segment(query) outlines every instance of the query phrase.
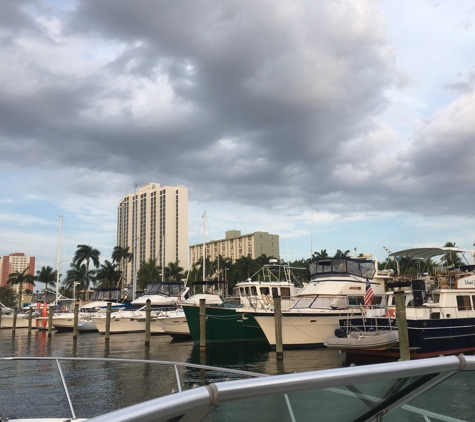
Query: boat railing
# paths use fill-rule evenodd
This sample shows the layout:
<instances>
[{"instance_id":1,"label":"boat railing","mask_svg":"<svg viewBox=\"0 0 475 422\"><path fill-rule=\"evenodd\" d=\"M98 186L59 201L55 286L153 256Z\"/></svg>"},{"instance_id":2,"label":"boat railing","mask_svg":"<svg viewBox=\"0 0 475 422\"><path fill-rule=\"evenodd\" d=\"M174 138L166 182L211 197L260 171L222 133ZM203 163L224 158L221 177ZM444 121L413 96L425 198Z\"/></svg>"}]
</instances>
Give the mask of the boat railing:
<instances>
[{"instance_id":1,"label":"boat railing","mask_svg":"<svg viewBox=\"0 0 475 422\"><path fill-rule=\"evenodd\" d=\"M461 406L457 400L461 400L458 388L471 390L475 385L475 376L456 378L466 371L475 371L475 356L447 356L413 361L407 361L297 373L216 383L156 399L90 419L90 422L135 422L149 420L160 422L175 420L185 421L218 420L260 420L259 415L266 420L309 420L309 414L321 420L376 421L393 420L432 420L458 422L471 420L474 406ZM438 392L443 399L437 400L432 396ZM265 409L265 414L259 414L259 409ZM212 413L211 419L206 417Z\"/></svg>"}]
</instances>

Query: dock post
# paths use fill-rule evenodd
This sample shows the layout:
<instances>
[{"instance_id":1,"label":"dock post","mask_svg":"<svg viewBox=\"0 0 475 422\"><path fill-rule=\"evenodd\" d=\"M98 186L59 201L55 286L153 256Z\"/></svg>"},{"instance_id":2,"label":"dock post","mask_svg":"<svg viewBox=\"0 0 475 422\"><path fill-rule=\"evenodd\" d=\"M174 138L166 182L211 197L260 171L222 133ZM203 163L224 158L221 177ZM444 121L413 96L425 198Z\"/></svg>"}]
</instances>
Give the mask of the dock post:
<instances>
[{"instance_id":1,"label":"dock post","mask_svg":"<svg viewBox=\"0 0 475 422\"><path fill-rule=\"evenodd\" d=\"M205 350L206 348L206 314L205 299L200 299L199 303L200 305L200 350Z\"/></svg>"},{"instance_id":2,"label":"dock post","mask_svg":"<svg viewBox=\"0 0 475 422\"><path fill-rule=\"evenodd\" d=\"M53 310L53 306L49 306L48 321L48 337L52 337L52 324Z\"/></svg>"},{"instance_id":3,"label":"dock post","mask_svg":"<svg viewBox=\"0 0 475 422\"><path fill-rule=\"evenodd\" d=\"M283 350L282 327L282 322L281 317L282 319L281 306L281 297L274 297L274 315L275 325L276 347L276 355L277 359L283 359Z\"/></svg>"},{"instance_id":4,"label":"dock post","mask_svg":"<svg viewBox=\"0 0 475 422\"><path fill-rule=\"evenodd\" d=\"M150 335L151 315L151 300L147 298L146 305L146 312L145 331L145 346L148 347L150 346Z\"/></svg>"},{"instance_id":5,"label":"dock post","mask_svg":"<svg viewBox=\"0 0 475 422\"><path fill-rule=\"evenodd\" d=\"M0 310L0 329L2 325L2 313L3 311L1 307Z\"/></svg>"},{"instance_id":6,"label":"dock post","mask_svg":"<svg viewBox=\"0 0 475 422\"><path fill-rule=\"evenodd\" d=\"M30 306L28 314L28 336L31 336L32 326L32 314L33 310Z\"/></svg>"},{"instance_id":7,"label":"dock post","mask_svg":"<svg viewBox=\"0 0 475 422\"><path fill-rule=\"evenodd\" d=\"M73 332L73 340L77 340L78 334L78 321L79 305L76 303L75 302L73 313L74 312Z\"/></svg>"},{"instance_id":8,"label":"dock post","mask_svg":"<svg viewBox=\"0 0 475 422\"><path fill-rule=\"evenodd\" d=\"M17 318L18 309L16 306L13 311L13 315L12 330L12 334L14 334L16 330L16 326Z\"/></svg>"},{"instance_id":9,"label":"dock post","mask_svg":"<svg viewBox=\"0 0 475 422\"><path fill-rule=\"evenodd\" d=\"M396 315L398 331L400 352L400 360L404 361L406 360L410 360L409 342L407 324L405 302L405 295L404 291L400 290L394 292L395 303L396 307Z\"/></svg>"},{"instance_id":10,"label":"dock post","mask_svg":"<svg viewBox=\"0 0 475 422\"><path fill-rule=\"evenodd\" d=\"M111 304L109 301L107 304L106 315L105 334L105 341L108 342L109 342L110 338L110 327L111 309Z\"/></svg>"}]
</instances>

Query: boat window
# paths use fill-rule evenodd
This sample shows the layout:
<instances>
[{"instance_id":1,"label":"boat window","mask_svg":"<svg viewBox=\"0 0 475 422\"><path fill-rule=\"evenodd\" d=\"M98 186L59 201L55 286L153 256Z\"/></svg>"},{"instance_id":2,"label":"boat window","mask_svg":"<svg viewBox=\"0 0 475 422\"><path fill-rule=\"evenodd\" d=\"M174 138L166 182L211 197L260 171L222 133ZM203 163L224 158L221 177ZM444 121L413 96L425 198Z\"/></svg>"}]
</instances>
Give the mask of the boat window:
<instances>
[{"instance_id":1,"label":"boat window","mask_svg":"<svg viewBox=\"0 0 475 422\"><path fill-rule=\"evenodd\" d=\"M368 263L363 262L360 264L361 274L363 277L372 278L374 274L375 270L374 265L372 262L368 262Z\"/></svg>"},{"instance_id":2,"label":"boat window","mask_svg":"<svg viewBox=\"0 0 475 422\"><path fill-rule=\"evenodd\" d=\"M364 305L364 297L362 296L348 296L348 304L352 306L355 306Z\"/></svg>"},{"instance_id":3,"label":"boat window","mask_svg":"<svg viewBox=\"0 0 475 422\"><path fill-rule=\"evenodd\" d=\"M474 307L475 310L475 296L472 296L472 303Z\"/></svg>"},{"instance_id":4,"label":"boat window","mask_svg":"<svg viewBox=\"0 0 475 422\"><path fill-rule=\"evenodd\" d=\"M252 295L257 296L257 290L256 286L251 286L251 293Z\"/></svg>"},{"instance_id":5,"label":"boat window","mask_svg":"<svg viewBox=\"0 0 475 422\"><path fill-rule=\"evenodd\" d=\"M270 293L270 289L267 287L261 287L260 289L261 295L269 295Z\"/></svg>"},{"instance_id":6,"label":"boat window","mask_svg":"<svg viewBox=\"0 0 475 422\"><path fill-rule=\"evenodd\" d=\"M245 288L244 287L240 287L240 295L244 296L245 294Z\"/></svg>"},{"instance_id":7,"label":"boat window","mask_svg":"<svg viewBox=\"0 0 475 422\"><path fill-rule=\"evenodd\" d=\"M470 296L466 295L462 296L458 296L456 297L458 310L470 310L471 308Z\"/></svg>"},{"instance_id":8,"label":"boat window","mask_svg":"<svg viewBox=\"0 0 475 422\"><path fill-rule=\"evenodd\" d=\"M346 266L346 260L342 259L334 259L333 262L333 271L336 272L344 273L347 271Z\"/></svg>"},{"instance_id":9,"label":"boat window","mask_svg":"<svg viewBox=\"0 0 475 422\"><path fill-rule=\"evenodd\" d=\"M374 296L372 300L372 305L380 305L382 301L383 297L381 296Z\"/></svg>"},{"instance_id":10,"label":"boat window","mask_svg":"<svg viewBox=\"0 0 475 422\"><path fill-rule=\"evenodd\" d=\"M440 298L440 294L433 294L433 302L435 303L439 303Z\"/></svg>"},{"instance_id":11,"label":"boat window","mask_svg":"<svg viewBox=\"0 0 475 422\"><path fill-rule=\"evenodd\" d=\"M284 297L290 297L290 288L288 287L281 287L281 296Z\"/></svg>"},{"instance_id":12,"label":"boat window","mask_svg":"<svg viewBox=\"0 0 475 422\"><path fill-rule=\"evenodd\" d=\"M279 296L279 292L277 287L272 287L272 297L277 297Z\"/></svg>"},{"instance_id":13,"label":"boat window","mask_svg":"<svg viewBox=\"0 0 475 422\"><path fill-rule=\"evenodd\" d=\"M300 297L293 306L292 308L294 309L298 309L309 308L312 304L312 303L315 299L315 297Z\"/></svg>"},{"instance_id":14,"label":"boat window","mask_svg":"<svg viewBox=\"0 0 475 422\"><path fill-rule=\"evenodd\" d=\"M314 302L312 303L311 308L316 309L342 309L347 308L347 302L346 298L340 297L330 297L318 296Z\"/></svg>"},{"instance_id":15,"label":"boat window","mask_svg":"<svg viewBox=\"0 0 475 422\"><path fill-rule=\"evenodd\" d=\"M247 296L251 295L250 294L250 290L249 287L245 287L245 291Z\"/></svg>"},{"instance_id":16,"label":"boat window","mask_svg":"<svg viewBox=\"0 0 475 422\"><path fill-rule=\"evenodd\" d=\"M327 260L323 261L319 261L317 262L316 273L324 273L331 272L332 262L331 260Z\"/></svg>"}]
</instances>

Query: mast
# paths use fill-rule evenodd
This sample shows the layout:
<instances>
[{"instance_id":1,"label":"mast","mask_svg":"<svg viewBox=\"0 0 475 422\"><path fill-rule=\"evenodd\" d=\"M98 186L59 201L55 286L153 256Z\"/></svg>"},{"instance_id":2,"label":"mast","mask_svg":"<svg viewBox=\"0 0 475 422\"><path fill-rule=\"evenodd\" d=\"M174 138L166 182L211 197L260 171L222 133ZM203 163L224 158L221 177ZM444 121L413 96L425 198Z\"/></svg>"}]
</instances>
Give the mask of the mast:
<instances>
[{"instance_id":1,"label":"mast","mask_svg":"<svg viewBox=\"0 0 475 422\"><path fill-rule=\"evenodd\" d=\"M133 288L132 296L132 300L135 300L136 287L137 283L136 270L137 245L137 232L136 234L137 226L137 207L136 192L137 184L134 188L133 209L133 260L132 271L133 279L132 290Z\"/></svg>"},{"instance_id":2,"label":"mast","mask_svg":"<svg viewBox=\"0 0 475 422\"><path fill-rule=\"evenodd\" d=\"M62 215L60 215L59 218L59 228L58 237L57 258L57 264L56 285L56 304L58 303L59 295L59 289L60 269L60 258L61 246L62 226Z\"/></svg>"},{"instance_id":3,"label":"mast","mask_svg":"<svg viewBox=\"0 0 475 422\"><path fill-rule=\"evenodd\" d=\"M206 212L203 212L203 281L205 281L205 275L206 257L206 244L205 239L206 221Z\"/></svg>"}]
</instances>

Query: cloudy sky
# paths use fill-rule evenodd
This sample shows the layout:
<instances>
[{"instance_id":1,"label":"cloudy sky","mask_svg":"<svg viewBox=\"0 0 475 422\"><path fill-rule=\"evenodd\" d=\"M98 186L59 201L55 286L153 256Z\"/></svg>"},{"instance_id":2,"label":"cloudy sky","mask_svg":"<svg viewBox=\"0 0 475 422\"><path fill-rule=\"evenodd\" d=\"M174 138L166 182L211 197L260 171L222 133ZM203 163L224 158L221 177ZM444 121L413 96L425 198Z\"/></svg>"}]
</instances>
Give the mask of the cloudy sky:
<instances>
[{"instance_id":1,"label":"cloudy sky","mask_svg":"<svg viewBox=\"0 0 475 422\"><path fill-rule=\"evenodd\" d=\"M475 1L396 1L232 0L128 1L7 0L0 2L0 256L19 251L36 257L38 266L55 266L59 215L63 215L62 262L67 266L78 244L92 244L108 259L116 240L116 207L121 198L138 186L154 181L163 185L186 185L189 190L189 244L201 241L199 230L203 211L207 215L208 238L223 238L225 230L266 231L280 235L281 257L292 260L309 257L311 250L355 250L386 258L385 247L392 252L414 246L441 246L449 240L466 249L475 243Z\"/></svg>"}]
</instances>

